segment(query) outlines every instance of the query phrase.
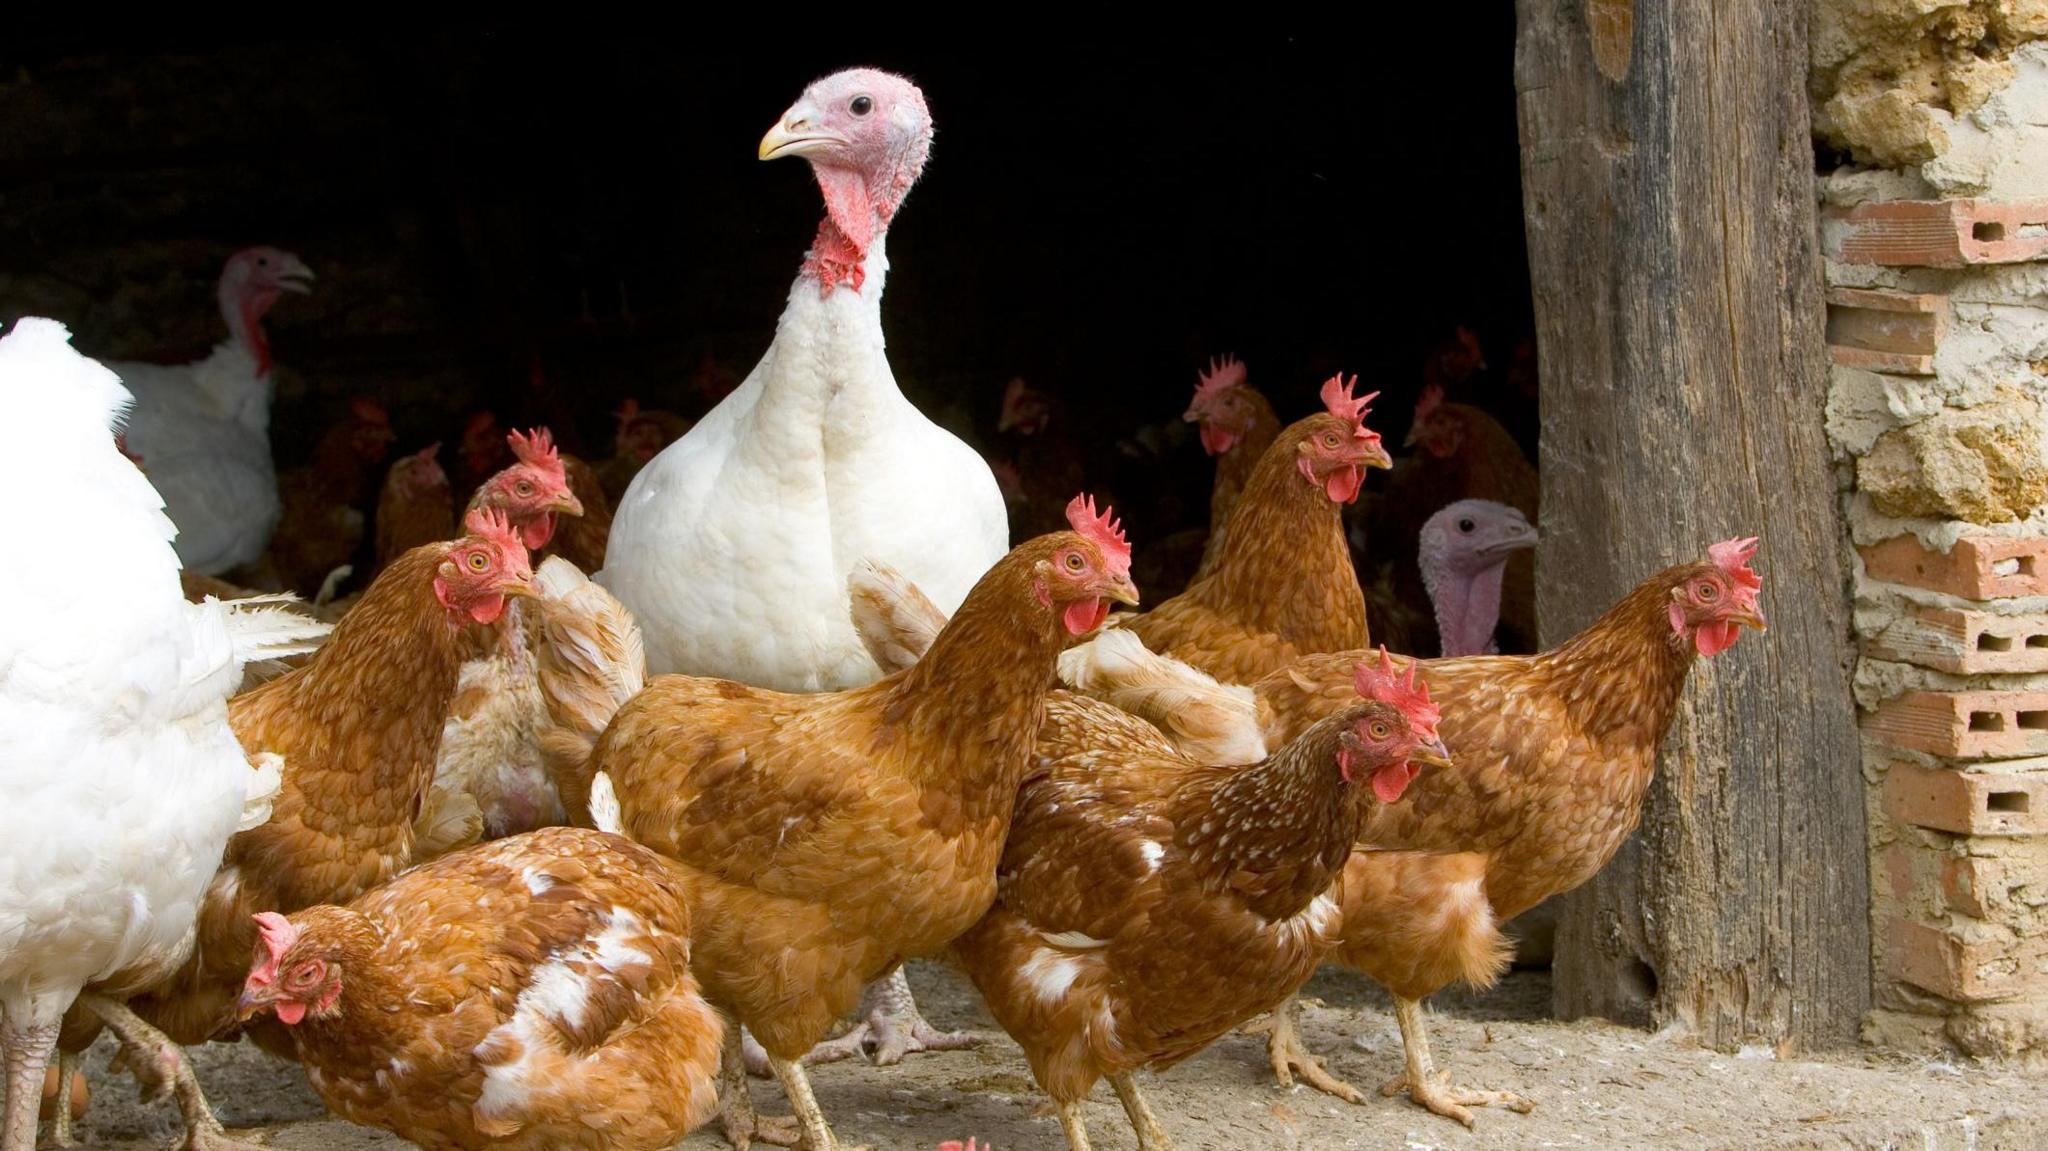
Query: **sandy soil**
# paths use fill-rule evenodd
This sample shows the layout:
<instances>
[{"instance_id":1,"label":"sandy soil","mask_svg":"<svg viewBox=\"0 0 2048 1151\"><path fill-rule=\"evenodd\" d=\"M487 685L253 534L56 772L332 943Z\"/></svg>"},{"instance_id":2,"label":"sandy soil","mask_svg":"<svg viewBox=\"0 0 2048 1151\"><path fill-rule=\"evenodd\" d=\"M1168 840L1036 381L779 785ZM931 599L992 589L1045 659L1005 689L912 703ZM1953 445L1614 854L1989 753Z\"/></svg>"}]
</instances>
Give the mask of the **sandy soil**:
<instances>
[{"instance_id":1,"label":"sandy soil","mask_svg":"<svg viewBox=\"0 0 2048 1151\"><path fill-rule=\"evenodd\" d=\"M1271 1083L1260 1038L1235 1036L1145 1085L1148 1096L1182 1151L1389 1149L1393 1151L1504 1151L1527 1148L1668 1148L1674 1151L1911 1148L1921 1151L2035 1151L2048 1145L2048 1082L2011 1072L1852 1052L1810 1061L1777 1061L1758 1051L1734 1056L1696 1048L1682 1039L1592 1023L1561 1025L1543 1021L1550 988L1543 975L1517 974L1485 998L1444 1000L1432 1019L1437 1060L1467 1085L1512 1090L1539 1102L1533 1115L1483 1111L1475 1132L1391 1098L1356 1107L1300 1087L1286 1092ZM932 1151L941 1140L975 1135L999 1151L1063 1148L1062 1137L1017 1048L996 1030L965 981L939 967L917 966L911 975L929 1018L940 1027L971 1027L988 1039L975 1051L918 1056L887 1070L843 1062L813 1072L820 1099L842 1140L886 1151ZM214 1046L194 1059L224 1122L267 1145L310 1151L381 1151L409 1146L389 1135L329 1119L297 1069L244 1046ZM1303 1013L1308 1042L1339 1074L1368 1089L1399 1070L1400 1044L1382 993L1360 977L1328 970L1307 988L1316 1001ZM87 1145L124 1151L163 1148L175 1132L171 1107L141 1108L126 1076L108 1077L105 1040L89 1061L96 1103L78 1133ZM1136 1141L1105 1083L1089 1106L1088 1121L1099 1151L1133 1149ZM765 1112L783 1111L779 1088L757 1081L754 1095ZM683 1142L684 1151L723 1148L714 1125Z\"/></svg>"}]
</instances>

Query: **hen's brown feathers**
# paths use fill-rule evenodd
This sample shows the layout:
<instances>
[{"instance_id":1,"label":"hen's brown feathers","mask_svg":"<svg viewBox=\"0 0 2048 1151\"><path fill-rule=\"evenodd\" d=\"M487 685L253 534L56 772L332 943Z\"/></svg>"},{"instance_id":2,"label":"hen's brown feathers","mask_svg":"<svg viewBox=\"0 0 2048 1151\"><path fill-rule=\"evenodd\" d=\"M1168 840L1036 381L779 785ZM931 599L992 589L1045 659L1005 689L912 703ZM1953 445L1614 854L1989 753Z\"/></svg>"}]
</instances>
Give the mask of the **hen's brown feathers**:
<instances>
[{"instance_id":1,"label":"hen's brown feathers","mask_svg":"<svg viewBox=\"0 0 2048 1151\"><path fill-rule=\"evenodd\" d=\"M350 1120L390 1129L427 1148L587 1148L608 1151L666 1148L711 1114L723 1023L699 995L689 969L689 921L682 875L657 855L622 839L590 831L557 828L500 840L422 865L343 908L323 905L291 917L303 932L292 953L326 954L341 971L342 991L334 1015L311 1014L291 1031L314 1088L331 1107Z\"/></svg>"},{"instance_id":2,"label":"hen's brown feathers","mask_svg":"<svg viewBox=\"0 0 2048 1151\"><path fill-rule=\"evenodd\" d=\"M1369 644L1364 600L1345 538L1339 505L1328 498L1320 484L1305 482L1297 467L1298 445L1320 432L1338 430L1348 439L1350 424L1320 413L1286 427L1260 458L1231 514L1228 542L1212 567L1181 594L1120 625L1136 633L1152 651L1174 656L1225 682L1247 683L1307 653L1363 648Z\"/></svg>"}]
</instances>

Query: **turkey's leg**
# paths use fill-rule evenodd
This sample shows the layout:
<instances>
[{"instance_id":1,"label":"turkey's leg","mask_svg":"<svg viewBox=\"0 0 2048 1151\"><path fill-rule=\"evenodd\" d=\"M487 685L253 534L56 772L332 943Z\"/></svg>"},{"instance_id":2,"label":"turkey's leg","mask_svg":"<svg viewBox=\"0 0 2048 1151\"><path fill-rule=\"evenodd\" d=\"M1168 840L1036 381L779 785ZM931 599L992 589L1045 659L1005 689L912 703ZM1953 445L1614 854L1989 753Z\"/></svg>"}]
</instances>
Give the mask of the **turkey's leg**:
<instances>
[{"instance_id":1,"label":"turkey's leg","mask_svg":"<svg viewBox=\"0 0 2048 1151\"><path fill-rule=\"evenodd\" d=\"M905 1054L973 1048L980 1040L967 1032L942 1032L930 1026L921 1014L901 964L892 973L866 987L860 1009L861 1021L841 1037L816 1045L803 1059L806 1066L841 1060L857 1054L867 1054L874 1065L887 1066L899 1062Z\"/></svg>"},{"instance_id":2,"label":"turkey's leg","mask_svg":"<svg viewBox=\"0 0 2048 1151\"><path fill-rule=\"evenodd\" d=\"M1250 1034L1264 1033L1268 1035L1268 1054L1275 1077L1282 1087L1292 1087L1295 1072L1310 1086L1354 1104L1363 1104L1367 1098L1358 1089L1329 1073L1318 1058L1309 1053L1301 1039L1296 998L1291 997L1264 1020L1247 1025L1241 1029Z\"/></svg>"},{"instance_id":3,"label":"turkey's leg","mask_svg":"<svg viewBox=\"0 0 2048 1151\"><path fill-rule=\"evenodd\" d=\"M804 1136L799 1146L805 1151L871 1151L864 1147L844 1147L839 1144L826 1121L816 1100L801 1060L784 1060L770 1053L771 1067L789 1099Z\"/></svg>"},{"instance_id":4,"label":"turkey's leg","mask_svg":"<svg viewBox=\"0 0 2048 1151\"><path fill-rule=\"evenodd\" d=\"M14 1020L0 1020L0 1047L4 1047L6 1079L6 1101L4 1127L0 1127L0 1151L35 1151L44 1073L61 1029L61 1020L42 1025L17 1026Z\"/></svg>"},{"instance_id":5,"label":"turkey's leg","mask_svg":"<svg viewBox=\"0 0 2048 1151\"><path fill-rule=\"evenodd\" d=\"M1525 1115L1534 1109L1533 1102L1508 1092L1472 1090L1453 1086L1443 1081L1434 1067L1420 1001L1396 996L1394 1002L1403 1042L1406 1068L1404 1073L1381 1087L1381 1094L1389 1096L1406 1092L1412 1101L1439 1115L1453 1119L1470 1129L1476 1121L1469 1108L1476 1106L1502 1106Z\"/></svg>"},{"instance_id":6,"label":"turkey's leg","mask_svg":"<svg viewBox=\"0 0 2048 1151\"><path fill-rule=\"evenodd\" d=\"M755 1110L751 1098L742 1039L743 1026L729 1015L724 1040L720 1069L719 1116L726 1139L738 1151L747 1151L754 1140L781 1146L792 1146L798 1141L799 1134L795 1121L787 1117L770 1120L763 1120Z\"/></svg>"},{"instance_id":7,"label":"turkey's leg","mask_svg":"<svg viewBox=\"0 0 2048 1151\"><path fill-rule=\"evenodd\" d=\"M105 996L89 994L79 996L78 1004L101 1018L121 1042L128 1061L142 1079L141 1068L153 1066L156 1075L170 1084L187 1132L178 1147L183 1151L260 1151L259 1145L231 1139L213 1114L184 1051L159 1030L144 1021L123 1003Z\"/></svg>"},{"instance_id":8,"label":"turkey's leg","mask_svg":"<svg viewBox=\"0 0 2048 1151\"><path fill-rule=\"evenodd\" d=\"M1108 1076L1113 1088L1120 1099L1138 1137L1139 1151L1173 1151L1173 1145L1156 1116L1151 1110L1139 1091L1132 1074L1127 1072Z\"/></svg>"}]
</instances>

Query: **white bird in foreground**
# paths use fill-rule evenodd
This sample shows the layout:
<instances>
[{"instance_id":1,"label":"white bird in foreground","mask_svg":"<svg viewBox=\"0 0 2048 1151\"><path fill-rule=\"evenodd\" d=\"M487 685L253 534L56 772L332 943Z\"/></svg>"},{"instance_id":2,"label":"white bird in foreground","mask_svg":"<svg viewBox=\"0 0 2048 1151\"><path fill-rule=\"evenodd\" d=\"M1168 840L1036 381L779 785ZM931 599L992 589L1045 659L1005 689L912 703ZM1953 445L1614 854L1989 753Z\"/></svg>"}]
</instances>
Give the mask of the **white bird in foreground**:
<instances>
[{"instance_id":1,"label":"white bird in foreground","mask_svg":"<svg viewBox=\"0 0 2048 1151\"><path fill-rule=\"evenodd\" d=\"M20 502L11 525L44 546L0 565L0 808L0 1047L4 1047L7 1100L0 1150L32 1151L44 1072L65 1013L76 997L98 1014L120 1013L119 995L183 963L193 945L195 913L233 832L266 821L281 767L275 756L253 766L229 727L226 702L241 680L243 663L309 651L328 629L273 598L190 604L181 595L173 526L151 481L117 449L115 434L131 395L112 371L72 350L64 326L29 317L0 340L0 409L16 433L0 456L0 487L37 496Z\"/></svg>"}]
</instances>

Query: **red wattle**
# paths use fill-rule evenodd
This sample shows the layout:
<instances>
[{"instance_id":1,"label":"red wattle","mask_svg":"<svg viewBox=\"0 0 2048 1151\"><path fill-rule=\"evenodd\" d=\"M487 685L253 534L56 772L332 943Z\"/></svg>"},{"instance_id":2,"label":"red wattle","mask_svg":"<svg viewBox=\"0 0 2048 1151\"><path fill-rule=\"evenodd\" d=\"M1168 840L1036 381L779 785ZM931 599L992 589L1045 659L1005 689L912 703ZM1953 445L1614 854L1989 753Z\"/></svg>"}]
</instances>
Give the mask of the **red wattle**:
<instances>
[{"instance_id":1,"label":"red wattle","mask_svg":"<svg viewBox=\"0 0 2048 1151\"><path fill-rule=\"evenodd\" d=\"M1715 621L1700 626L1694 634L1695 646L1700 655L1710 657L1714 656L1734 645L1739 635L1739 625L1728 621Z\"/></svg>"},{"instance_id":2,"label":"red wattle","mask_svg":"<svg viewBox=\"0 0 2048 1151\"><path fill-rule=\"evenodd\" d=\"M521 530L522 543L530 550L537 550L547 545L555 529L555 513L544 513L527 523Z\"/></svg>"},{"instance_id":3,"label":"red wattle","mask_svg":"<svg viewBox=\"0 0 2048 1151\"><path fill-rule=\"evenodd\" d=\"M1382 767L1373 774L1371 784L1376 798L1383 804L1395 803L1402 797L1408 784L1419 774L1419 769L1411 763L1403 762Z\"/></svg>"},{"instance_id":4,"label":"red wattle","mask_svg":"<svg viewBox=\"0 0 2048 1151\"><path fill-rule=\"evenodd\" d=\"M295 1025L301 1022L307 1011L306 1004L294 1001L279 1001L275 1006L275 1012L280 1021L287 1025Z\"/></svg>"},{"instance_id":5,"label":"red wattle","mask_svg":"<svg viewBox=\"0 0 2048 1151\"><path fill-rule=\"evenodd\" d=\"M1231 450L1239 437L1228 429L1203 422L1199 427L1200 440L1206 453L1212 456L1223 454Z\"/></svg>"},{"instance_id":6,"label":"red wattle","mask_svg":"<svg viewBox=\"0 0 2048 1151\"><path fill-rule=\"evenodd\" d=\"M1362 485L1363 470L1358 465L1348 465L1326 476L1324 484L1326 494L1331 501L1346 505L1355 500Z\"/></svg>"},{"instance_id":7,"label":"red wattle","mask_svg":"<svg viewBox=\"0 0 2048 1151\"><path fill-rule=\"evenodd\" d=\"M496 622L502 614L505 606L505 597L501 594L493 594L477 601L469 607L469 613L478 624L488 625Z\"/></svg>"},{"instance_id":8,"label":"red wattle","mask_svg":"<svg viewBox=\"0 0 2048 1151\"><path fill-rule=\"evenodd\" d=\"M1080 636L1093 630L1105 620L1110 608L1106 600L1099 597L1070 603L1063 614L1064 625L1071 635Z\"/></svg>"}]
</instances>

